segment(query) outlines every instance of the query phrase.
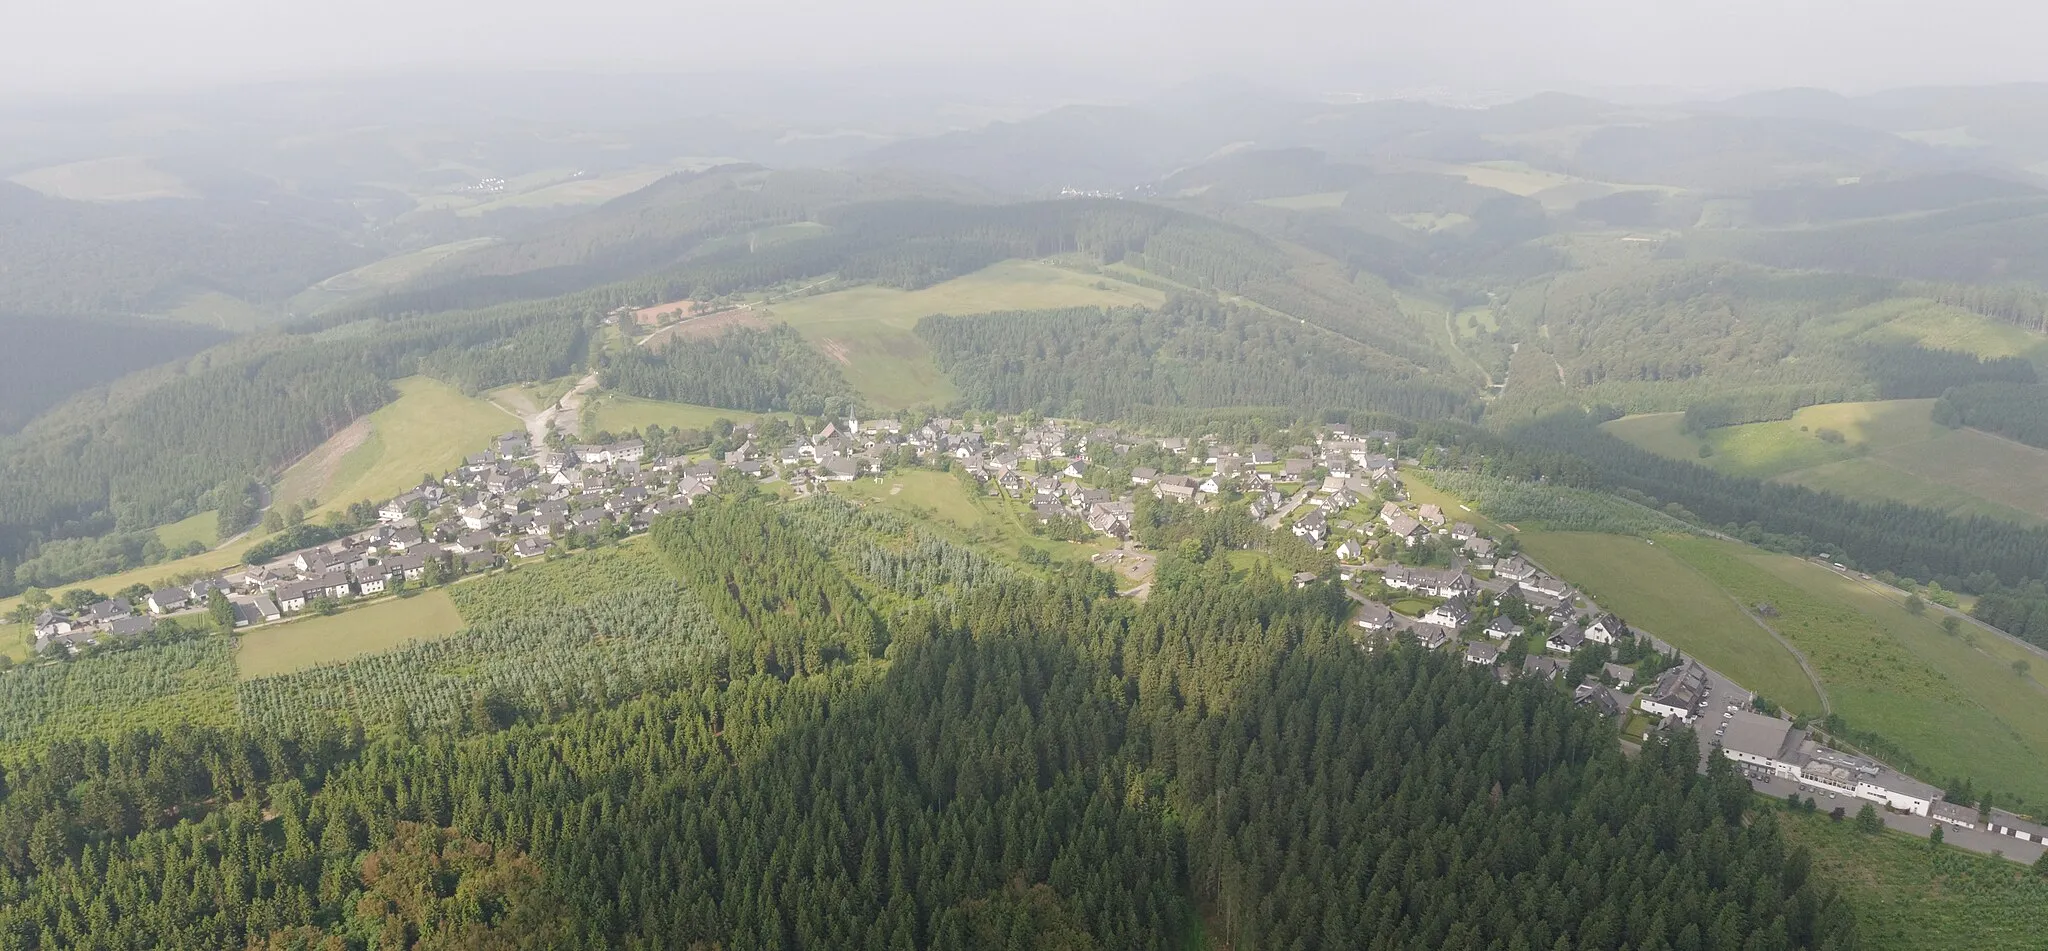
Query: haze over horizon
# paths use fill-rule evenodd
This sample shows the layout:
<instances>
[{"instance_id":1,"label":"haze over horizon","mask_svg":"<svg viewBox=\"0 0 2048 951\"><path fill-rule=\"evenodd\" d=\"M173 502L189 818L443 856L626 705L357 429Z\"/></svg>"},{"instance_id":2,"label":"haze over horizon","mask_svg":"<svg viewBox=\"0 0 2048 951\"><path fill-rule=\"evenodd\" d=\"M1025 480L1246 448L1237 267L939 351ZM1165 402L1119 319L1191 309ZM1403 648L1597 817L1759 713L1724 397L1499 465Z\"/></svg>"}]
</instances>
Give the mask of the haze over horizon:
<instances>
[{"instance_id":1,"label":"haze over horizon","mask_svg":"<svg viewBox=\"0 0 2048 951\"><path fill-rule=\"evenodd\" d=\"M369 0L317 14L254 0L189 0L176 4L79 0L10 10L13 28L0 41L0 84L16 99L116 95L263 81L477 70L593 70L666 73L859 71L960 75L1003 68L1061 70L1112 77L1126 88L1163 85L1199 76L1230 74L1302 91L1387 93L1426 87L1504 92L1660 90L1674 98L1806 85L1853 93L1905 86L2048 80L2048 65L2031 55L2031 38L2048 26L2048 9L1978 0L1873 7L1841 0L1627 3L1620 0L1405 2L1353 5L1324 0L1287 0L1259 5L1141 0L1105 5L1049 0L1023 13L982 0L886 0L857 7L809 0L776 0L744 6L667 8L640 0L589 0L569 14L535 0Z\"/></svg>"}]
</instances>

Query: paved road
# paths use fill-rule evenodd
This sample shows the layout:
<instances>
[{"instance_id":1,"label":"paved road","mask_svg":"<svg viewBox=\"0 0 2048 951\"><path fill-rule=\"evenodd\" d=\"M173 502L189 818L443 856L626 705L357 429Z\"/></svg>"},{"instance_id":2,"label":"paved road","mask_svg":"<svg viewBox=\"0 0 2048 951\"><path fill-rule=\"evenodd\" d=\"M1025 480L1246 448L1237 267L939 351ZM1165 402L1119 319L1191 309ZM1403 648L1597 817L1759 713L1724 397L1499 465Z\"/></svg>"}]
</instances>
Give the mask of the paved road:
<instances>
[{"instance_id":1,"label":"paved road","mask_svg":"<svg viewBox=\"0 0 2048 951\"><path fill-rule=\"evenodd\" d=\"M1980 830L1967 830L1951 825L1944 825L1944 843L1985 855L2001 853L2007 858L2026 864L2036 862L2044 851L2044 846ZM1752 774L1751 784L1758 792L1776 800L1785 800L1796 791L1803 797L1816 799L1822 812L1828 812L1839 805L1852 819L1866 801L1848 796L1832 796L1783 778L1771 777L1759 780ZM1880 809L1879 813L1887 828L1923 838L1928 837L1934 820L1912 815L1901 815Z\"/></svg>"},{"instance_id":2,"label":"paved road","mask_svg":"<svg viewBox=\"0 0 2048 951\"><path fill-rule=\"evenodd\" d=\"M1266 528L1276 530L1280 528L1285 518L1314 496L1314 486L1304 486L1293 498L1288 501L1272 515L1261 521Z\"/></svg>"}]
</instances>

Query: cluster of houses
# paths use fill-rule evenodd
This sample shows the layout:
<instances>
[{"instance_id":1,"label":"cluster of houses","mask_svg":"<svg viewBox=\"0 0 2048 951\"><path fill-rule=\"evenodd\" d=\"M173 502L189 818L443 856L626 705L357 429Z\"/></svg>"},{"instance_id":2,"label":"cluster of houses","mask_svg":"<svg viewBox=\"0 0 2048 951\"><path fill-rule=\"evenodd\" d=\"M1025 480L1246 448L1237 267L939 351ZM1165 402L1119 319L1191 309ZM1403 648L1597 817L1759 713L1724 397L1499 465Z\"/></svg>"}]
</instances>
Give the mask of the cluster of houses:
<instances>
[{"instance_id":1,"label":"cluster of houses","mask_svg":"<svg viewBox=\"0 0 2048 951\"><path fill-rule=\"evenodd\" d=\"M109 637L131 637L146 633L155 627L155 619L127 598L116 597L102 600L75 611L67 611L52 607L39 612L32 622L34 649L38 652L58 647L73 649Z\"/></svg>"},{"instance_id":2,"label":"cluster of houses","mask_svg":"<svg viewBox=\"0 0 2048 951\"><path fill-rule=\"evenodd\" d=\"M1825 746L1790 721L1731 707L1724 715L1727 722L1719 742L1723 755L1741 764L1753 778L1787 780L1816 793L1867 801L1896 812L1918 816L1964 829L1977 829L2031 843L2048 845L2048 827L2003 810L1974 808L1945 801L1943 790L1900 773L1876 761Z\"/></svg>"},{"instance_id":3,"label":"cluster of houses","mask_svg":"<svg viewBox=\"0 0 2048 951\"><path fill-rule=\"evenodd\" d=\"M649 459L644 441L633 439L554 450L532 447L524 433L506 434L451 473L408 490L379 507L377 524L343 538L235 571L153 591L139 603L113 598L77 611L44 610L34 623L36 649L73 648L109 637L133 636L154 629L157 618L205 612L216 589L228 597L238 627L279 620L328 600L377 595L437 571L459 574L493 569L511 561L544 557L567 536L645 531L659 515L687 508L724 478L788 478L802 490L815 482L849 480L872 466L895 437L885 420L860 437L836 425L798 440L778 454L757 450L750 425L736 428L741 444L716 461L694 461L682 456Z\"/></svg>"}]
</instances>

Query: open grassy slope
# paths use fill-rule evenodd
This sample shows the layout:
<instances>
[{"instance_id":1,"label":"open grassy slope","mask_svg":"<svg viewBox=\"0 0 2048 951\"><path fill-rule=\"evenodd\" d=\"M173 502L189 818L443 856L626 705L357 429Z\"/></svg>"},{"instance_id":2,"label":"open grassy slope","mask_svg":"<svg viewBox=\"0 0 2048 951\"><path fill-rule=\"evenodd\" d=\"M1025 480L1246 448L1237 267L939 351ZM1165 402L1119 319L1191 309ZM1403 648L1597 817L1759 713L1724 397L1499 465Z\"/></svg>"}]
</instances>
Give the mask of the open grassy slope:
<instances>
[{"instance_id":1,"label":"open grassy slope","mask_svg":"<svg viewBox=\"0 0 2048 951\"><path fill-rule=\"evenodd\" d=\"M1525 550L1540 563L1581 588L1600 605L1758 693L1793 710L1810 714L1820 714L1820 699L1794 657L1746 615L1730 594L1672 552L1664 539L1651 540L1610 534L1530 532L1518 536Z\"/></svg>"},{"instance_id":2,"label":"open grassy slope","mask_svg":"<svg viewBox=\"0 0 2048 951\"><path fill-rule=\"evenodd\" d=\"M2008 861L1947 848L1933 849L1926 841L1900 833L1859 833L1851 822L1835 823L1818 814L1810 816L1779 815L1787 840L1810 848L1815 869L1847 892L1852 902L1864 951L1921 951L1936 948L2038 951L2048 948L2048 928L2042 927L2042 909L2048 906L2048 880Z\"/></svg>"},{"instance_id":3,"label":"open grassy slope","mask_svg":"<svg viewBox=\"0 0 2048 951\"><path fill-rule=\"evenodd\" d=\"M466 456L487 448L493 436L523 429L519 419L487 401L467 396L450 386L423 376L397 381L400 398L367 417L368 431L353 447L336 454L326 445L289 469L278 482L275 504L282 505L311 498L321 503L316 511L323 513L362 499L381 501L417 484L424 474L439 474L460 464Z\"/></svg>"},{"instance_id":4,"label":"open grassy slope","mask_svg":"<svg viewBox=\"0 0 2048 951\"><path fill-rule=\"evenodd\" d=\"M911 331L920 318L936 313L961 314L1094 306L1156 305L1163 302L1164 294L1104 276L1083 274L1036 261L1009 261L914 292L871 285L771 304L771 319L788 323L841 364L843 372L863 397L882 407L904 407L926 402L941 403L954 396L952 385L935 367L928 349Z\"/></svg>"},{"instance_id":5,"label":"open grassy slope","mask_svg":"<svg viewBox=\"0 0 2048 951\"><path fill-rule=\"evenodd\" d=\"M1528 553L1625 618L1776 702L1802 713L1819 714L1819 700L1791 654L1742 609L1746 606L1809 660L1836 711L1855 729L1875 732L1906 753L1925 780L1937 783L1965 775L1980 787L2015 793L2034 803L2048 803L2048 690L2035 678L2014 675L2012 662L2031 655L2023 646L1968 624L1958 636L1946 635L1933 614L1909 614L1900 592L1809 561L1715 539L1673 536L1645 539L1615 535L1528 532L1519 537Z\"/></svg>"},{"instance_id":6,"label":"open grassy slope","mask_svg":"<svg viewBox=\"0 0 2048 951\"><path fill-rule=\"evenodd\" d=\"M1922 778L1938 783L1955 776L1971 776L1978 787L2020 794L2032 803L2048 803L2048 690L2037 679L2015 675L2011 663L2032 654L2011 640L1967 625L1957 637L1944 633L1933 614L1909 614L1899 592L1810 561L1729 542L1700 538L1663 538L1658 542L1705 576L1719 589L1750 605L1769 604L1776 613L1767 622L1806 656L1821 678L1834 707L1854 728L1878 733L1918 761Z\"/></svg>"},{"instance_id":7,"label":"open grassy slope","mask_svg":"<svg viewBox=\"0 0 2048 951\"><path fill-rule=\"evenodd\" d=\"M240 637L235 659L238 678L244 680L281 674L395 648L410 641L435 639L455 634L463 628L463 620L446 590L438 589L405 598L389 598L330 616L313 616L253 631Z\"/></svg>"},{"instance_id":8,"label":"open grassy slope","mask_svg":"<svg viewBox=\"0 0 2048 951\"><path fill-rule=\"evenodd\" d=\"M1794 483L1858 498L1898 501L1963 515L1983 515L2030 523L2048 519L2048 452L1975 430L1943 428L1930 420L1934 400L1895 400L1806 407L1789 419L1727 427L1709 431L1704 439L1682 432L1682 414L1670 413L1626 417L1604 424L1607 431L1645 450L1672 458L1691 460L1723 472ZM1821 439L1822 429L1842 434L1842 442ZM1700 446L1711 446L1711 455L1700 457Z\"/></svg>"},{"instance_id":9,"label":"open grassy slope","mask_svg":"<svg viewBox=\"0 0 2048 951\"><path fill-rule=\"evenodd\" d=\"M397 286L423 273L447 257L494 243L496 238L478 237L433 246L392 256L325 279L293 297L287 307L293 311L302 314L315 313L351 302Z\"/></svg>"}]
</instances>

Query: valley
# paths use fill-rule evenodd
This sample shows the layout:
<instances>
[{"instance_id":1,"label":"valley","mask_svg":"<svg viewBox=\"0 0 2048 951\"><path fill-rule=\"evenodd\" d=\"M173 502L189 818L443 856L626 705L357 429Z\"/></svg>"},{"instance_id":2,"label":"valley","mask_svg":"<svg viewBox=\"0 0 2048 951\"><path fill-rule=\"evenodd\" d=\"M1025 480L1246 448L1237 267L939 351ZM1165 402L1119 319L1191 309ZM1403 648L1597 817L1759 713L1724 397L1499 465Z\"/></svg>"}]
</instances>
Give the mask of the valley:
<instances>
[{"instance_id":1,"label":"valley","mask_svg":"<svg viewBox=\"0 0 2048 951\"><path fill-rule=\"evenodd\" d=\"M797 72L733 82L535 72L518 77L276 83L220 108L184 92L63 122L23 115L0 164L0 945L225 949L445 947L1249 949L1292 948L1859 951L2034 946L2048 827L2048 202L2039 89L1789 91L1700 100L1544 95L1454 102L1231 84L992 100L962 85L854 104L867 77L825 92Z\"/></svg>"}]
</instances>

